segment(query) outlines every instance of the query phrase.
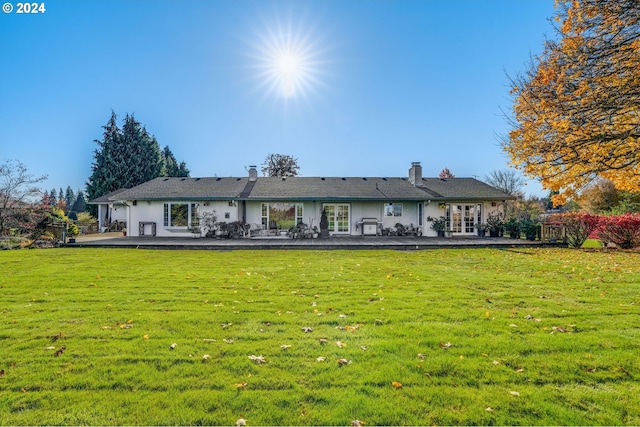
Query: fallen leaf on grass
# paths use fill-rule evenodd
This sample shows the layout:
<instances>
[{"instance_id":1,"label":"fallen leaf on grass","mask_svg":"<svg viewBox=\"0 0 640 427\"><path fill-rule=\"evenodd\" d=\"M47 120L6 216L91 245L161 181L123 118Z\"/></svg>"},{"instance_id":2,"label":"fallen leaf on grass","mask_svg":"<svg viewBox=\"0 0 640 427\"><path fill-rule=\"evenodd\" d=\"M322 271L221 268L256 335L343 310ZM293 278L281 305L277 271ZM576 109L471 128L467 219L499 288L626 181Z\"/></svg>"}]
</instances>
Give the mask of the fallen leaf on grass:
<instances>
[{"instance_id":1,"label":"fallen leaf on grass","mask_svg":"<svg viewBox=\"0 0 640 427\"><path fill-rule=\"evenodd\" d=\"M233 384L236 389L245 389L247 384L247 382L242 382L240 383Z\"/></svg>"},{"instance_id":2,"label":"fallen leaf on grass","mask_svg":"<svg viewBox=\"0 0 640 427\"><path fill-rule=\"evenodd\" d=\"M149 339L149 335L145 334L143 337L143 339L148 340Z\"/></svg>"},{"instance_id":3,"label":"fallen leaf on grass","mask_svg":"<svg viewBox=\"0 0 640 427\"><path fill-rule=\"evenodd\" d=\"M448 349L448 348L452 347L452 343L448 342L447 343L441 342L440 343L440 347L444 349Z\"/></svg>"},{"instance_id":4,"label":"fallen leaf on grass","mask_svg":"<svg viewBox=\"0 0 640 427\"><path fill-rule=\"evenodd\" d=\"M177 347L177 344L176 343L173 343L170 345L170 349L173 350Z\"/></svg>"},{"instance_id":5,"label":"fallen leaf on grass","mask_svg":"<svg viewBox=\"0 0 640 427\"><path fill-rule=\"evenodd\" d=\"M246 426L246 420L242 418L241 418L236 421L236 426L238 427L242 427Z\"/></svg>"},{"instance_id":6,"label":"fallen leaf on grass","mask_svg":"<svg viewBox=\"0 0 640 427\"><path fill-rule=\"evenodd\" d=\"M291 345L282 345L279 347L283 350L288 350L286 349L291 348Z\"/></svg>"},{"instance_id":7,"label":"fallen leaf on grass","mask_svg":"<svg viewBox=\"0 0 640 427\"><path fill-rule=\"evenodd\" d=\"M365 346L360 346L360 349L364 351L366 351L369 349Z\"/></svg>"},{"instance_id":8,"label":"fallen leaf on grass","mask_svg":"<svg viewBox=\"0 0 640 427\"><path fill-rule=\"evenodd\" d=\"M425 360L426 356L425 354L420 353L416 356L422 360Z\"/></svg>"},{"instance_id":9,"label":"fallen leaf on grass","mask_svg":"<svg viewBox=\"0 0 640 427\"><path fill-rule=\"evenodd\" d=\"M361 427L365 425L365 422L360 420L355 419L357 420L352 420L350 425L356 427Z\"/></svg>"},{"instance_id":10,"label":"fallen leaf on grass","mask_svg":"<svg viewBox=\"0 0 640 427\"><path fill-rule=\"evenodd\" d=\"M302 331L306 333L314 332L312 331L314 330L310 327L305 327L301 328Z\"/></svg>"},{"instance_id":11,"label":"fallen leaf on grass","mask_svg":"<svg viewBox=\"0 0 640 427\"><path fill-rule=\"evenodd\" d=\"M491 407L487 407L486 409L485 407L485 411L492 412L493 412L493 409Z\"/></svg>"},{"instance_id":12,"label":"fallen leaf on grass","mask_svg":"<svg viewBox=\"0 0 640 427\"><path fill-rule=\"evenodd\" d=\"M210 355L209 354L205 354L202 359L203 362L205 362L210 359Z\"/></svg>"},{"instance_id":13,"label":"fallen leaf on grass","mask_svg":"<svg viewBox=\"0 0 640 427\"><path fill-rule=\"evenodd\" d=\"M316 360L318 362L323 362L327 359L325 357L321 356L319 357L317 357Z\"/></svg>"},{"instance_id":14,"label":"fallen leaf on grass","mask_svg":"<svg viewBox=\"0 0 640 427\"><path fill-rule=\"evenodd\" d=\"M323 345L327 343L328 343L328 339L324 338L320 338L318 339L321 345Z\"/></svg>"},{"instance_id":15,"label":"fallen leaf on grass","mask_svg":"<svg viewBox=\"0 0 640 427\"><path fill-rule=\"evenodd\" d=\"M340 342L342 341L336 341L336 345L340 348L344 348L347 347L347 344L345 343Z\"/></svg>"},{"instance_id":16,"label":"fallen leaf on grass","mask_svg":"<svg viewBox=\"0 0 640 427\"><path fill-rule=\"evenodd\" d=\"M520 393L516 391L510 391L509 393L514 396L520 396Z\"/></svg>"},{"instance_id":17,"label":"fallen leaf on grass","mask_svg":"<svg viewBox=\"0 0 640 427\"><path fill-rule=\"evenodd\" d=\"M51 337L51 342L55 342L56 341L62 337L62 333L60 331L59 333Z\"/></svg>"},{"instance_id":18,"label":"fallen leaf on grass","mask_svg":"<svg viewBox=\"0 0 640 427\"><path fill-rule=\"evenodd\" d=\"M394 388L399 389L403 387L403 386L400 382L394 381L391 383Z\"/></svg>"},{"instance_id":19,"label":"fallen leaf on grass","mask_svg":"<svg viewBox=\"0 0 640 427\"><path fill-rule=\"evenodd\" d=\"M259 364L261 364L266 363L266 359L262 356L261 355L259 356L252 355L247 357L256 363Z\"/></svg>"},{"instance_id":20,"label":"fallen leaf on grass","mask_svg":"<svg viewBox=\"0 0 640 427\"><path fill-rule=\"evenodd\" d=\"M224 342L228 344L233 344L234 342L234 340L232 339L223 339L223 343Z\"/></svg>"},{"instance_id":21,"label":"fallen leaf on grass","mask_svg":"<svg viewBox=\"0 0 640 427\"><path fill-rule=\"evenodd\" d=\"M338 365L342 366L344 365L348 365L352 363L350 360L343 358L341 358L337 360Z\"/></svg>"}]
</instances>

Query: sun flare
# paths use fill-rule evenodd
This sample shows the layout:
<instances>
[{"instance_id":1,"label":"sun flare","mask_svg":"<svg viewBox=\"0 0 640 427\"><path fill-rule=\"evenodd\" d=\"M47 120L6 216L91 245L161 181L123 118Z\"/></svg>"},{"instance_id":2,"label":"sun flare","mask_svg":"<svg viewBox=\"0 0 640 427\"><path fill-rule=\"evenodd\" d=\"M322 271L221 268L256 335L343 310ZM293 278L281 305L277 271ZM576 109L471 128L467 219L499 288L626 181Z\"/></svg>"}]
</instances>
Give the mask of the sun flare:
<instances>
[{"instance_id":1,"label":"sun flare","mask_svg":"<svg viewBox=\"0 0 640 427\"><path fill-rule=\"evenodd\" d=\"M319 50L309 34L293 30L290 25L286 26L277 25L274 29L265 32L260 38L260 42L258 46L258 66L260 70L259 77L263 86L267 87L269 93L275 94L279 97L286 98L307 97L311 91L315 90L314 86L318 83L319 67Z\"/></svg>"}]
</instances>

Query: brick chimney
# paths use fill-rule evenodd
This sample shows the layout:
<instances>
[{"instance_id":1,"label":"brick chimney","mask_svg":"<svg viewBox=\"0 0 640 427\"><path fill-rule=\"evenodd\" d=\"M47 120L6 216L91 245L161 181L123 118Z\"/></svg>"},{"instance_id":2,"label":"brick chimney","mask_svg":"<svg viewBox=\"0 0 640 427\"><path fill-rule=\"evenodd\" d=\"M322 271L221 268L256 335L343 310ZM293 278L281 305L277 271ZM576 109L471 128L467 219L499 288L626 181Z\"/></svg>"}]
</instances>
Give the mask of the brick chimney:
<instances>
[{"instance_id":1,"label":"brick chimney","mask_svg":"<svg viewBox=\"0 0 640 427\"><path fill-rule=\"evenodd\" d=\"M255 165L251 165L250 167L249 165L249 181L256 181L258 177L257 168Z\"/></svg>"},{"instance_id":2,"label":"brick chimney","mask_svg":"<svg viewBox=\"0 0 640 427\"><path fill-rule=\"evenodd\" d=\"M409 170L409 182L415 186L422 186L422 168L420 164L420 162L412 162L411 167Z\"/></svg>"}]
</instances>

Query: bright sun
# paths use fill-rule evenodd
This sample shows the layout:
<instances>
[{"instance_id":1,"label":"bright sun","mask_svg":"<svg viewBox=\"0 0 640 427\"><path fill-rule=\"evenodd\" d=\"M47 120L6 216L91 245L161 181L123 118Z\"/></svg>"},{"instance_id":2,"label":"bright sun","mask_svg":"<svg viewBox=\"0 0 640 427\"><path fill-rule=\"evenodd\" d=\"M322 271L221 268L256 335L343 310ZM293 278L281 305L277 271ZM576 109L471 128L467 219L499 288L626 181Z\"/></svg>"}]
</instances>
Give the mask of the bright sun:
<instances>
[{"instance_id":1,"label":"bright sun","mask_svg":"<svg viewBox=\"0 0 640 427\"><path fill-rule=\"evenodd\" d=\"M292 31L291 26L278 27L262 36L258 47L259 53L258 58L262 85L267 87L269 92L284 98L306 97L318 82L317 77L319 70L318 50L312 42L308 34Z\"/></svg>"}]
</instances>

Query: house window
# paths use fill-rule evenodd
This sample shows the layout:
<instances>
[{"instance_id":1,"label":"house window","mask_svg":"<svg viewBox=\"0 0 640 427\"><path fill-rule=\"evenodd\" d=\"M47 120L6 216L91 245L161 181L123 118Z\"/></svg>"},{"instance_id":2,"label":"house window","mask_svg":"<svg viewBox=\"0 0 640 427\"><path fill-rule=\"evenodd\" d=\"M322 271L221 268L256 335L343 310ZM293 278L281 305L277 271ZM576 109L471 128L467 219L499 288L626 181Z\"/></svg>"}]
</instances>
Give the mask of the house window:
<instances>
[{"instance_id":1,"label":"house window","mask_svg":"<svg viewBox=\"0 0 640 427\"><path fill-rule=\"evenodd\" d=\"M397 217L402 216L402 209L403 205L398 203L388 203L384 205L384 216L387 217Z\"/></svg>"},{"instance_id":2,"label":"house window","mask_svg":"<svg viewBox=\"0 0 640 427\"><path fill-rule=\"evenodd\" d=\"M281 230L286 230L303 221L303 204L299 203L262 203L261 212L261 220L263 225L267 226L270 222L274 222Z\"/></svg>"},{"instance_id":3,"label":"house window","mask_svg":"<svg viewBox=\"0 0 640 427\"><path fill-rule=\"evenodd\" d=\"M191 204L185 203L164 203L164 227L187 227L198 224L198 204L192 203Z\"/></svg>"}]
</instances>

